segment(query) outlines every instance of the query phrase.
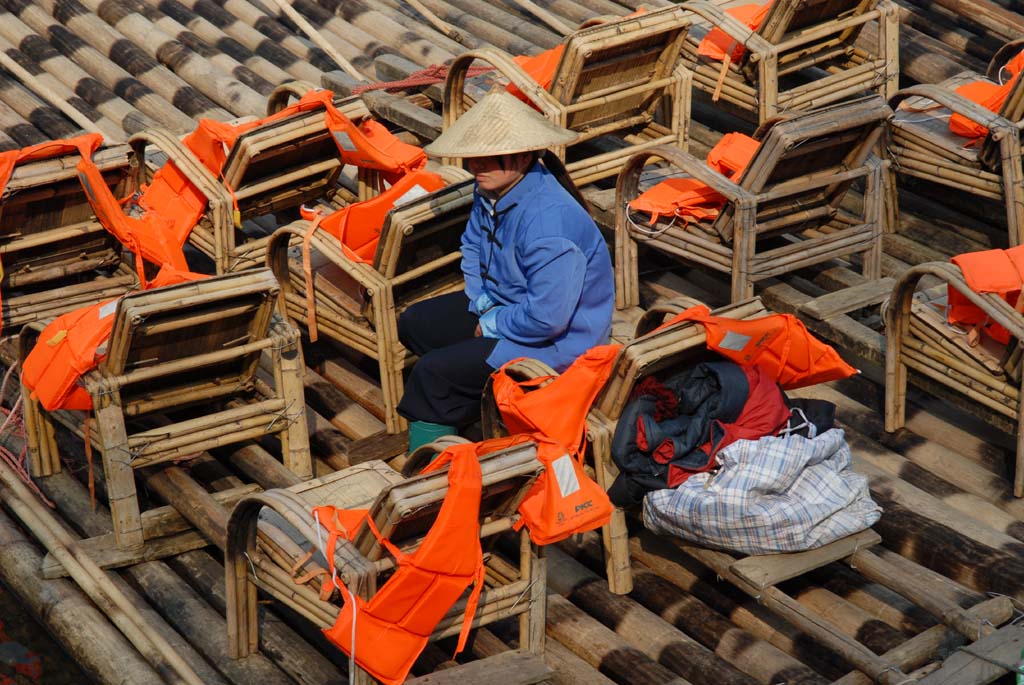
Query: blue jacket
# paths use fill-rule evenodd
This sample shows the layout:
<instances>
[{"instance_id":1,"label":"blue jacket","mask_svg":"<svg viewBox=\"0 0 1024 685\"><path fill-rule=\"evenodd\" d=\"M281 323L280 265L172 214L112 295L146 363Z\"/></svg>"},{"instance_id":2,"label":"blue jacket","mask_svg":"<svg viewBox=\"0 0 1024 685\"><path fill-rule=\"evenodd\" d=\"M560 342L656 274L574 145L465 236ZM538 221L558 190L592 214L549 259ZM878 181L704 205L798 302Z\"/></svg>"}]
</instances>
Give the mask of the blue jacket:
<instances>
[{"instance_id":1,"label":"blue jacket","mask_svg":"<svg viewBox=\"0 0 1024 685\"><path fill-rule=\"evenodd\" d=\"M610 334L614 295L614 281L609 251L594 221L544 166L536 162L521 180L495 203L476 192L468 224L462 238L462 268L471 311L479 315L482 335L499 339L487 362L496 368L510 360L525 356L542 360L560 372L589 347L606 343Z\"/></svg>"}]
</instances>

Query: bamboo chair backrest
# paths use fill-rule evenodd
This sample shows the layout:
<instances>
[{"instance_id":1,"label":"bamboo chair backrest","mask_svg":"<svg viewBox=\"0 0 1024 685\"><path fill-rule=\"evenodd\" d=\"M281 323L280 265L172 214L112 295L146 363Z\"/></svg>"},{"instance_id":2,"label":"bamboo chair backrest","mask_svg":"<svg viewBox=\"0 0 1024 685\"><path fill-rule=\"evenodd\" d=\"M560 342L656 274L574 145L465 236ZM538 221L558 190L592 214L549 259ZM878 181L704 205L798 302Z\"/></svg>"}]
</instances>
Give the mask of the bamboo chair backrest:
<instances>
[{"instance_id":1,"label":"bamboo chair backrest","mask_svg":"<svg viewBox=\"0 0 1024 685\"><path fill-rule=\"evenodd\" d=\"M262 215L304 203L322 196L334 185L342 166L337 147L326 125L323 107L316 108L256 127L240 135L230 150L223 166L222 174L224 181L233 192L243 219Z\"/></svg>"},{"instance_id":2,"label":"bamboo chair backrest","mask_svg":"<svg viewBox=\"0 0 1024 685\"><path fill-rule=\"evenodd\" d=\"M763 197L757 206L758 232L782 232L795 229L802 230L827 223L834 215L852 180L845 173L862 168L882 134L891 111L882 97L873 96L825 108L776 123L763 139L755 155L737 183L741 187L754 195L770 194L774 197ZM730 243L735 227L735 207L727 203L713 226L723 240Z\"/></svg>"},{"instance_id":3,"label":"bamboo chair backrest","mask_svg":"<svg viewBox=\"0 0 1024 685\"><path fill-rule=\"evenodd\" d=\"M369 510L381 535L400 548L407 549L420 541L430 528L438 514L447 492L448 467L434 472L410 478L383 490ZM543 467L536 457L536 445L530 441L505 449L479 456L483 487L480 506L480 521L472 525L512 516ZM366 559L374 561L384 556L384 550L368 527L363 525L354 540L355 546Z\"/></svg>"},{"instance_id":4,"label":"bamboo chair backrest","mask_svg":"<svg viewBox=\"0 0 1024 685\"><path fill-rule=\"evenodd\" d=\"M1024 122L1024 75L1014 80L1014 84L999 110L998 115L1011 122L1018 123ZM1011 58L1024 47L1024 38L1009 43L999 50L990 63L987 74L989 79L998 83L1005 78L1005 74L1001 75L1000 70L1007 60ZM1001 166L1000 144L989 134L983 139L980 152L981 158L990 168L997 169Z\"/></svg>"},{"instance_id":5,"label":"bamboo chair backrest","mask_svg":"<svg viewBox=\"0 0 1024 685\"><path fill-rule=\"evenodd\" d=\"M758 28L757 33L771 44L779 44L798 33L822 27L835 20L858 16L874 9L879 0L774 0L767 15ZM862 25L844 30L838 34L824 35L819 45L820 60L830 59L841 53L856 40ZM805 44L800 49L801 60L808 58L808 48ZM820 61L812 57L811 63L800 62L804 67ZM780 67L788 61L785 56L780 56ZM743 65L748 69L753 66L746 60ZM747 53L745 60L750 59Z\"/></svg>"},{"instance_id":6,"label":"bamboo chair backrest","mask_svg":"<svg viewBox=\"0 0 1024 685\"><path fill-rule=\"evenodd\" d=\"M99 368L106 378L121 378L122 403L126 405L134 398L146 398L159 394L166 397L198 386L233 388L249 383L254 377L261 350L255 349L231 356L230 350L266 339L279 288L278 283L269 269L257 269L129 294L118 302L106 359ZM166 374L157 370L165 364ZM188 364L171 364L188 359Z\"/></svg>"},{"instance_id":7,"label":"bamboo chair backrest","mask_svg":"<svg viewBox=\"0 0 1024 685\"><path fill-rule=\"evenodd\" d=\"M553 77L550 93L558 102L575 108L569 113L565 127L577 131L583 131L621 120L624 114L651 114L666 91L666 84L661 81L670 77L683 44L689 22L681 8L673 7L596 25L571 34L565 42L565 50ZM620 99L606 101L607 96L618 94L633 88L636 92Z\"/></svg>"},{"instance_id":8,"label":"bamboo chair backrest","mask_svg":"<svg viewBox=\"0 0 1024 685\"><path fill-rule=\"evenodd\" d=\"M613 423L618 420L636 385L645 378L668 369L678 371L705 358L717 358L715 354L707 349L704 327L699 323L681 322L641 335L625 345L616 360L615 369L594 405ZM759 298L755 298L728 305L714 311L715 315L739 318L755 318L768 313Z\"/></svg>"},{"instance_id":9,"label":"bamboo chair backrest","mask_svg":"<svg viewBox=\"0 0 1024 685\"><path fill-rule=\"evenodd\" d=\"M5 292L25 286L36 286L67 275L61 267L71 266L74 273L112 264L120 258L121 250L118 241L96 220L76 171L81 156L76 152L62 156L26 163L16 167L0 198L0 259L3 265L3 276L0 287ZM93 159L115 196L122 197L127 191L130 175L128 146L120 145L96 151Z\"/></svg>"},{"instance_id":10,"label":"bamboo chair backrest","mask_svg":"<svg viewBox=\"0 0 1024 685\"><path fill-rule=\"evenodd\" d=\"M474 181L465 180L446 187L393 209L388 213L383 226L374 259L373 267L393 284L396 306L401 306L433 293L447 285L454 285L462 278L460 258L461 238L472 208Z\"/></svg>"}]
</instances>

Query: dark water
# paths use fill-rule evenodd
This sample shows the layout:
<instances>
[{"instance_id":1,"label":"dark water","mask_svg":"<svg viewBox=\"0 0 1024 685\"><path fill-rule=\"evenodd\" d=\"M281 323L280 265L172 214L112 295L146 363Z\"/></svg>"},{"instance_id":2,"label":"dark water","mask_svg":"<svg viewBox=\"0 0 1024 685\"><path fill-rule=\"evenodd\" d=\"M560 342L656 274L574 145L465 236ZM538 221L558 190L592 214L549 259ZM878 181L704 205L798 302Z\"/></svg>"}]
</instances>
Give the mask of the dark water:
<instances>
[{"instance_id":1,"label":"dark water","mask_svg":"<svg viewBox=\"0 0 1024 685\"><path fill-rule=\"evenodd\" d=\"M58 644L20 605L18 597L0 583L0 685L87 685L92 682Z\"/></svg>"}]
</instances>

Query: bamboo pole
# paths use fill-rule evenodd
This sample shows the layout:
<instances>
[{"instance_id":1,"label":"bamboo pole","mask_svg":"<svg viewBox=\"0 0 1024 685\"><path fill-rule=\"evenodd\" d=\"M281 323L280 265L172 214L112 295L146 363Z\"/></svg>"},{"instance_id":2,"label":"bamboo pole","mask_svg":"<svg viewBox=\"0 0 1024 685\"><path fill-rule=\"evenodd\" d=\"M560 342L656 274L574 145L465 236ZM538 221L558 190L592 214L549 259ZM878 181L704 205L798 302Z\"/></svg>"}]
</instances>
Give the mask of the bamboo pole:
<instances>
[{"instance_id":1,"label":"bamboo pole","mask_svg":"<svg viewBox=\"0 0 1024 685\"><path fill-rule=\"evenodd\" d=\"M85 131L99 133L103 133L97 125L62 99L50 88L42 84L39 79L32 75L11 58L4 49L0 49L0 66L7 70L34 92L54 106Z\"/></svg>"},{"instance_id":2,"label":"bamboo pole","mask_svg":"<svg viewBox=\"0 0 1024 685\"><path fill-rule=\"evenodd\" d=\"M225 120L231 118L232 114L215 104L211 99L173 72L163 66L124 35L113 28L77 0L39 0L35 4L52 16L63 16L66 29L63 35L70 42L84 41L116 63L125 65L139 81L184 113L197 118L203 117ZM144 32L141 41L146 40ZM94 1L90 7L97 6Z\"/></svg>"},{"instance_id":3,"label":"bamboo pole","mask_svg":"<svg viewBox=\"0 0 1024 685\"><path fill-rule=\"evenodd\" d=\"M15 79L7 75L7 72L0 71L0 98L28 123L33 126L41 132L45 140L72 137L81 131L78 125L44 102L34 93Z\"/></svg>"},{"instance_id":4,"label":"bamboo pole","mask_svg":"<svg viewBox=\"0 0 1024 685\"><path fill-rule=\"evenodd\" d=\"M287 0L273 0L285 15L291 20L321 49L333 59L335 63L351 76L362 81L366 77L360 72L331 45L304 17L295 10Z\"/></svg>"},{"instance_id":5,"label":"bamboo pole","mask_svg":"<svg viewBox=\"0 0 1024 685\"><path fill-rule=\"evenodd\" d=\"M15 149L43 142L50 139L25 119L3 99L4 89L0 79L0 129L6 138L13 141Z\"/></svg>"},{"instance_id":6,"label":"bamboo pole","mask_svg":"<svg viewBox=\"0 0 1024 685\"><path fill-rule=\"evenodd\" d=\"M554 31L562 35L566 35L572 32L573 28L551 13L530 0L511 0L521 9L539 19Z\"/></svg>"},{"instance_id":7,"label":"bamboo pole","mask_svg":"<svg viewBox=\"0 0 1024 685\"><path fill-rule=\"evenodd\" d=\"M42 561L42 555L31 541L26 538L17 524L0 510L0 546L4 551L0 556L0 574L5 584L20 600L25 608L36 617L76 660L81 668L99 682L129 682L139 685L164 685L164 681L127 640L72 582L64 579L46 580L38 578L38 569Z\"/></svg>"},{"instance_id":8,"label":"bamboo pole","mask_svg":"<svg viewBox=\"0 0 1024 685\"><path fill-rule=\"evenodd\" d=\"M0 467L0 491L7 505L33 534L58 558L78 584L116 624L121 631L158 671L176 683L203 685L203 681L162 636L142 617L134 603L115 587L106 574L88 557L80 553L74 539L54 516L47 512L4 462Z\"/></svg>"},{"instance_id":9,"label":"bamboo pole","mask_svg":"<svg viewBox=\"0 0 1024 685\"><path fill-rule=\"evenodd\" d=\"M628 597L610 593L607 583L559 549L553 547L548 549L548 587L554 592L568 599L648 656L694 683L705 683L709 685L754 685L755 680L725 661L660 617L644 608Z\"/></svg>"}]
</instances>

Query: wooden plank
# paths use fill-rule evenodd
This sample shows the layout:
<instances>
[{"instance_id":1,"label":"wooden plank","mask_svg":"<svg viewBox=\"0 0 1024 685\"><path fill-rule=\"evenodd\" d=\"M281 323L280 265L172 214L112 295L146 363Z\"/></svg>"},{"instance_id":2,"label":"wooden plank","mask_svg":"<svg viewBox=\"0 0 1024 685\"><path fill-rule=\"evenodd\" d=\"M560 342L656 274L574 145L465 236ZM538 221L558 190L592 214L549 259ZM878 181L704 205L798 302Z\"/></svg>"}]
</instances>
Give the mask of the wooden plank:
<instances>
[{"instance_id":1,"label":"wooden plank","mask_svg":"<svg viewBox=\"0 0 1024 685\"><path fill-rule=\"evenodd\" d=\"M102 569L122 568L144 562L153 561L203 548L211 544L200 534L194 530L174 535L146 541L142 548L131 550L120 549L116 544L114 534L110 533L82 540L80 546L89 557ZM44 578L53 579L67 576L68 572L58 559L48 553L44 558L41 571Z\"/></svg>"},{"instance_id":2,"label":"wooden plank","mask_svg":"<svg viewBox=\"0 0 1024 685\"><path fill-rule=\"evenodd\" d=\"M752 555L739 560L731 565L731 571L753 585L763 587L772 586L853 554L856 550L866 548L879 543L882 539L874 530L869 529L815 549L796 553L761 555Z\"/></svg>"},{"instance_id":3,"label":"wooden plank","mask_svg":"<svg viewBox=\"0 0 1024 685\"><path fill-rule=\"evenodd\" d=\"M1019 663L1024 645L1024 626L1011 624L968 646L961 647L948 658L940 669L920 681L920 685L983 685L993 682L1008 672L1012 672Z\"/></svg>"},{"instance_id":4,"label":"wooden plank","mask_svg":"<svg viewBox=\"0 0 1024 685\"><path fill-rule=\"evenodd\" d=\"M506 685L532 685L547 681L553 673L544 663L540 656L516 651L509 651L495 656L440 671L406 681L406 685L475 685L486 682L499 683Z\"/></svg>"},{"instance_id":5,"label":"wooden plank","mask_svg":"<svg viewBox=\"0 0 1024 685\"><path fill-rule=\"evenodd\" d=\"M386 461L392 458L406 453L408 446L408 430L395 434L388 434L385 430L354 441L350 444L348 451L348 460L352 466L373 460L381 460Z\"/></svg>"},{"instance_id":6,"label":"wooden plank","mask_svg":"<svg viewBox=\"0 0 1024 685\"><path fill-rule=\"evenodd\" d=\"M845 314L851 311L880 303L891 294L895 280L889 277L870 281L820 296L800 306L799 312L818 320L826 320L838 314Z\"/></svg>"}]
</instances>

